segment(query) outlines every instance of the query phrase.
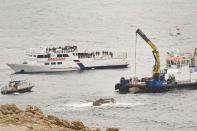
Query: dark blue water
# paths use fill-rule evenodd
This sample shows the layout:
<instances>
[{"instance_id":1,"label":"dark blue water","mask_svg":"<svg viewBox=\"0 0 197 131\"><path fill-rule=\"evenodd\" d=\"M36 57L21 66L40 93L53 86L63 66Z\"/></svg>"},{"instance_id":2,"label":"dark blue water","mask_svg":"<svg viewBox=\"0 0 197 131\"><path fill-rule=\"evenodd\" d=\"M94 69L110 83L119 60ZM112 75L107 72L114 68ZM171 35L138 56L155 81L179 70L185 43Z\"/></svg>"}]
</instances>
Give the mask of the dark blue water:
<instances>
[{"instance_id":1,"label":"dark blue water","mask_svg":"<svg viewBox=\"0 0 197 131\"><path fill-rule=\"evenodd\" d=\"M126 0L122 1L118 0L71 0L45 0L41 1L35 0L22 0L18 1L6 0L0 0L0 72L1 84L5 83L14 72L5 65L9 62L18 62L22 60L26 50L32 47L38 47L42 45L49 46L56 46L68 44L76 44L80 49L99 50L107 49L118 52L126 51L129 55L130 67L126 69L106 70L92 70L80 72L74 72L42 74L15 74L13 77L17 79L27 79L36 85L31 93L18 94L12 95L0 95L0 103L14 103L23 108L27 105L34 105L40 107L48 114L53 114L66 119L76 120L81 120L88 126L94 128L99 127L103 128L110 127L118 127L121 131L140 130L148 130L152 131L165 130L182 130L193 131L197 130L197 90L187 91L188 90L177 91L161 94L120 94L114 91L114 86L122 76L129 77L134 75L134 52L135 32L137 28L141 28L144 32L157 46L160 52L162 65L165 64L166 51L178 48L187 52L193 52L195 47L197 47L197 16L197 2L194 0L185 1L181 0ZM137 76L150 76L154 62L151 52L151 48L140 38L138 38L137 49ZM114 97L118 103L97 107L92 107L92 102L98 98ZM177 32L182 35L176 35Z\"/></svg>"}]
</instances>

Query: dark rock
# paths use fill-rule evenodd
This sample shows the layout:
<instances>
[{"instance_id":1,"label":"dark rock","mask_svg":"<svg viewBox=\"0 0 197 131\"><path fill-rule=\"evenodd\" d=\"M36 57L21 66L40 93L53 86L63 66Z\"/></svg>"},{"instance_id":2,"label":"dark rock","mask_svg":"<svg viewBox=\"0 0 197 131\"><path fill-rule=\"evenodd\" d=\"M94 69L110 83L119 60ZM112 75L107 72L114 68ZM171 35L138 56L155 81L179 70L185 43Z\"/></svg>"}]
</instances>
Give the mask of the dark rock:
<instances>
[{"instance_id":1,"label":"dark rock","mask_svg":"<svg viewBox=\"0 0 197 131\"><path fill-rule=\"evenodd\" d=\"M78 121L73 121L71 122L73 125L72 129L74 129L78 130L86 128L82 122Z\"/></svg>"},{"instance_id":2,"label":"dark rock","mask_svg":"<svg viewBox=\"0 0 197 131\"><path fill-rule=\"evenodd\" d=\"M119 131L119 129L117 128L107 128L106 131Z\"/></svg>"},{"instance_id":3,"label":"dark rock","mask_svg":"<svg viewBox=\"0 0 197 131\"><path fill-rule=\"evenodd\" d=\"M93 102L93 106L101 106L102 104L111 103L115 103L116 102L114 98L104 98L102 99L103 98L99 99Z\"/></svg>"}]
</instances>

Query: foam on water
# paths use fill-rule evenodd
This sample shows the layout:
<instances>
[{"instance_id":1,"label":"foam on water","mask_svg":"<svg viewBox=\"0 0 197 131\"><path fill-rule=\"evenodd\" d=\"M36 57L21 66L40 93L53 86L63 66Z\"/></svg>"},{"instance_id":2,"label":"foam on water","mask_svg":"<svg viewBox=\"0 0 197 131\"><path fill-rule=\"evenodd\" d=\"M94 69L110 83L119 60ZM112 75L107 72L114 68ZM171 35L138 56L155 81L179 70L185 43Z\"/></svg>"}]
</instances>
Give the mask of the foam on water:
<instances>
[{"instance_id":1,"label":"foam on water","mask_svg":"<svg viewBox=\"0 0 197 131\"><path fill-rule=\"evenodd\" d=\"M137 102L133 103L119 102L115 102L117 103L113 106L122 107L132 107L136 106L145 105L145 103L143 103Z\"/></svg>"},{"instance_id":2,"label":"foam on water","mask_svg":"<svg viewBox=\"0 0 197 131\"><path fill-rule=\"evenodd\" d=\"M12 94L16 95L19 95L21 93L18 92L16 92Z\"/></svg>"},{"instance_id":3,"label":"foam on water","mask_svg":"<svg viewBox=\"0 0 197 131\"><path fill-rule=\"evenodd\" d=\"M85 103L69 103L64 106L66 107L70 107L73 108L71 107L78 108L82 108L91 107L92 106L92 102L89 102Z\"/></svg>"},{"instance_id":4,"label":"foam on water","mask_svg":"<svg viewBox=\"0 0 197 131\"><path fill-rule=\"evenodd\" d=\"M125 108L137 106L144 105L146 104L144 103L137 102L133 103L120 102L112 103L107 103L103 104L100 106L93 106L93 102L87 102L83 103L71 102L73 103L68 103L64 105L58 106L58 105L55 107L57 111L57 108L59 108L59 110L83 110L94 108L104 108L108 107L115 108Z\"/></svg>"}]
</instances>

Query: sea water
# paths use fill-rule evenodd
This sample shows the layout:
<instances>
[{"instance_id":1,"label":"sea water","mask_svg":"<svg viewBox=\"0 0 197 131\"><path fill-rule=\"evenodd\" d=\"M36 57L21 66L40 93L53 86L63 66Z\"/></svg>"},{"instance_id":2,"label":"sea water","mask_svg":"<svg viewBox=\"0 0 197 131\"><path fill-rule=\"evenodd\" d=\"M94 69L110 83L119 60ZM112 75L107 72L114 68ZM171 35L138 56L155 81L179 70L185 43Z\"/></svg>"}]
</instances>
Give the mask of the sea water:
<instances>
[{"instance_id":1,"label":"sea water","mask_svg":"<svg viewBox=\"0 0 197 131\"><path fill-rule=\"evenodd\" d=\"M80 120L85 123L88 127L95 128L100 127L103 129L107 127L113 127L118 128L122 131L139 130L161 131L164 130L190 131L197 130L197 90L189 90L176 91L165 93L151 94L120 94L114 91L114 86L119 81L122 76L129 78L134 75L134 65L135 59L134 55L135 47L135 32L138 27L146 34L157 47L160 53L161 65L165 65L166 53L168 50L177 49L192 53L197 45L197 16L197 0L95 0L19 0L15 1L11 0L0 0L0 71L1 85L10 79L10 75L17 79L27 79L36 85L30 93L7 95L0 95L0 104L10 103L14 103L24 108L28 105L34 105L42 108L45 113L55 115L65 119L76 120ZM42 45L53 47L68 45L76 45L83 50L92 50L97 51L108 50L118 52L127 52L130 65L129 68L123 69L92 70L77 72L29 74L16 74L5 64L13 62L16 63L22 61L24 55L26 50L33 47L37 48ZM139 77L147 76L151 76L154 59L152 55L152 49L138 36L136 48L137 54L137 68L136 72ZM113 104L109 104L98 107L92 106L92 102L101 98L114 98L117 102Z\"/></svg>"}]
</instances>

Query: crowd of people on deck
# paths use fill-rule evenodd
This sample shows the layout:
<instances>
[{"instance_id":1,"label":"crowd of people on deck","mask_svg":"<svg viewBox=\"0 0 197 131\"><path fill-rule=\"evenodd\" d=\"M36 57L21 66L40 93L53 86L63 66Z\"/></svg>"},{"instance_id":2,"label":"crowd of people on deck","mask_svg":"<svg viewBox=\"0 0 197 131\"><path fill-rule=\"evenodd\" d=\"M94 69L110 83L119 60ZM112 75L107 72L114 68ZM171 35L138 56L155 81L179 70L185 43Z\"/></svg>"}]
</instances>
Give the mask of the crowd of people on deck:
<instances>
[{"instance_id":1,"label":"crowd of people on deck","mask_svg":"<svg viewBox=\"0 0 197 131\"><path fill-rule=\"evenodd\" d=\"M101 51L103 52L95 51L97 52L85 53L75 53L74 55L78 56L78 58L94 58L98 56L108 56L113 57L113 53L108 51Z\"/></svg>"},{"instance_id":2,"label":"crowd of people on deck","mask_svg":"<svg viewBox=\"0 0 197 131\"><path fill-rule=\"evenodd\" d=\"M46 48L46 52L48 53L49 52L55 52L56 54L57 51L62 53L67 52L73 52L77 51L77 46L72 45L74 46L69 46L67 45L63 47L60 46L58 47Z\"/></svg>"},{"instance_id":3,"label":"crowd of people on deck","mask_svg":"<svg viewBox=\"0 0 197 131\"><path fill-rule=\"evenodd\" d=\"M113 53L109 51L103 51L99 52L101 51L95 51L97 52L85 53L87 52L79 53L72 53L76 56L78 56L78 58L94 58L98 56L108 56L113 57ZM51 52L58 53L63 53L76 52L77 50L77 46L73 46L75 45L71 46L67 45L63 47L62 46L49 48L47 46L46 51L47 53Z\"/></svg>"}]
</instances>

